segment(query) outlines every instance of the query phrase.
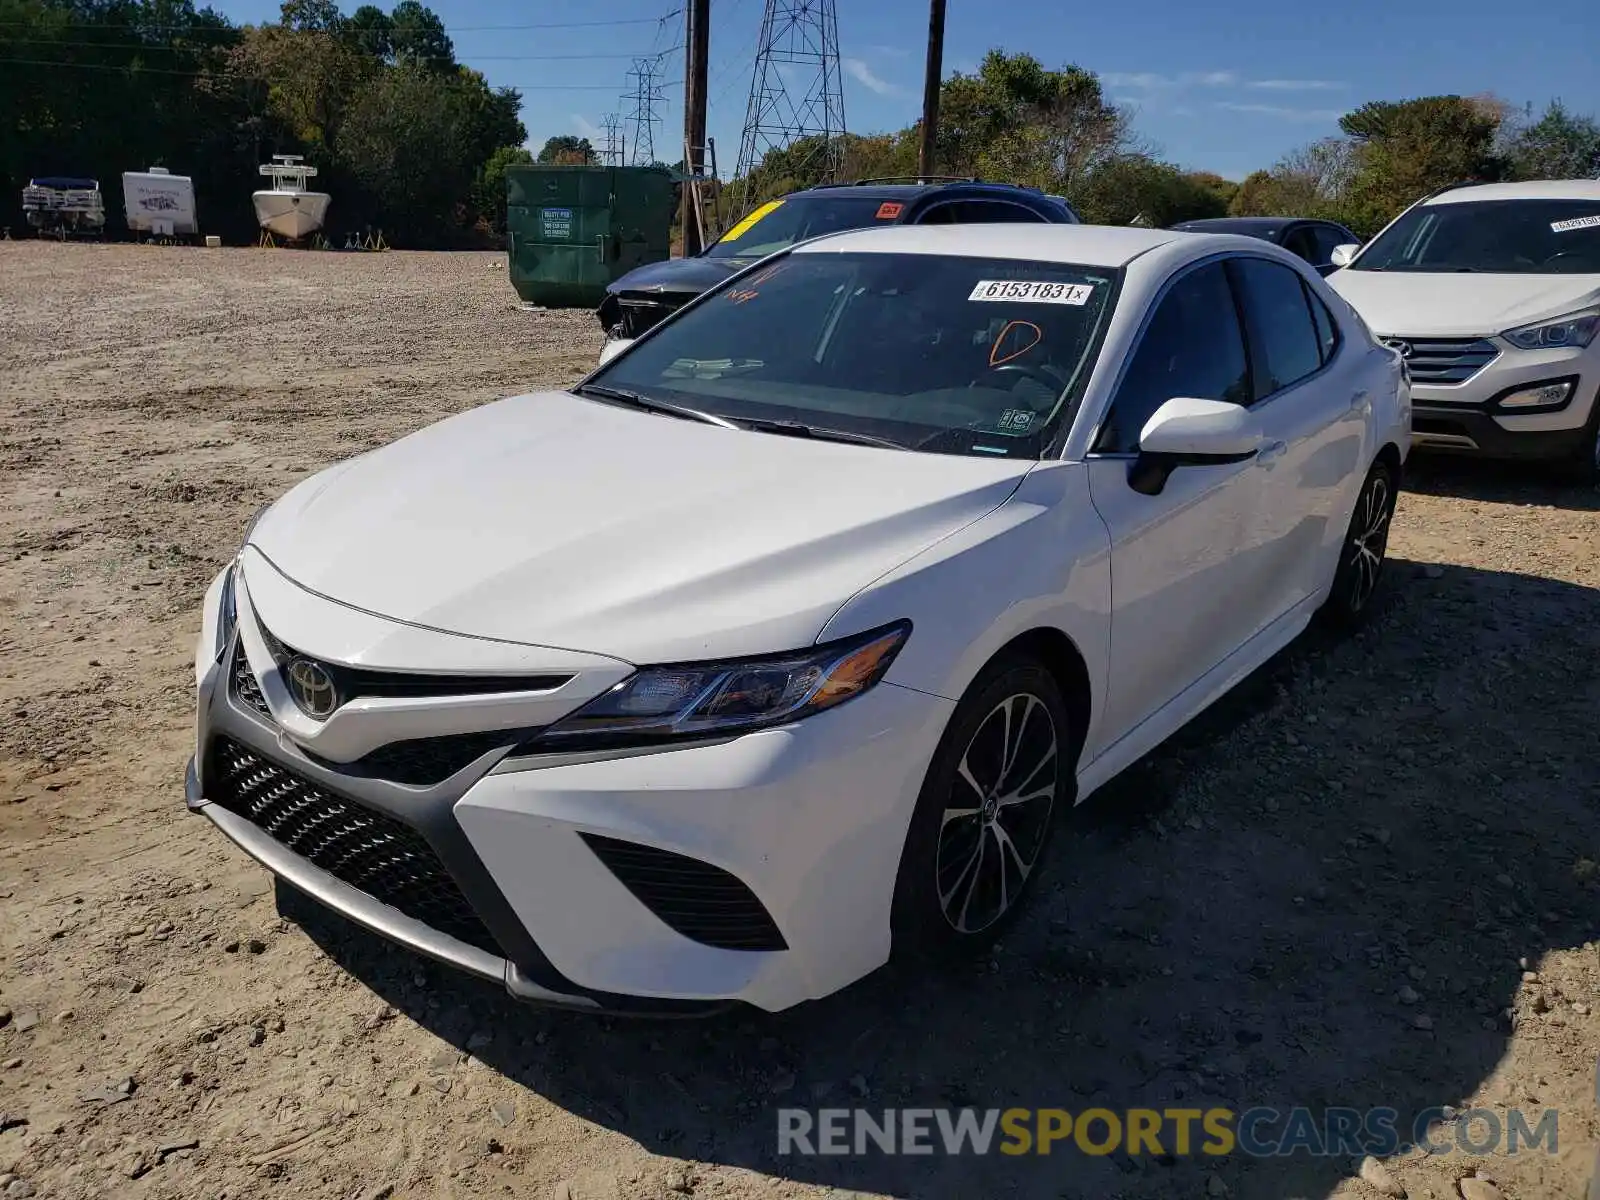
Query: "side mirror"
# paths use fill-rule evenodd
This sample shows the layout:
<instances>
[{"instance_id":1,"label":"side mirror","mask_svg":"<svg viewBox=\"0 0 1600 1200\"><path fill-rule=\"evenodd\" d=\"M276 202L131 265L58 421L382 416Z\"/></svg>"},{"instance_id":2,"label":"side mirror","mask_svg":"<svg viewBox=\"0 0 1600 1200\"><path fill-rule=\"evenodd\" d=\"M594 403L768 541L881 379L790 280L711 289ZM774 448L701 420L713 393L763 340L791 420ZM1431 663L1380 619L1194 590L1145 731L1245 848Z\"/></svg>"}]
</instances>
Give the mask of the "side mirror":
<instances>
[{"instance_id":1,"label":"side mirror","mask_svg":"<svg viewBox=\"0 0 1600 1200\"><path fill-rule=\"evenodd\" d=\"M1333 267L1340 268L1348 266L1354 259L1361 247L1357 244L1341 244L1333 249L1330 255L1330 262Z\"/></svg>"},{"instance_id":2,"label":"side mirror","mask_svg":"<svg viewBox=\"0 0 1600 1200\"><path fill-rule=\"evenodd\" d=\"M1148 420L1139 437L1139 453L1129 471L1129 485L1147 496L1161 493L1173 471L1179 467L1240 462L1255 456L1265 442L1263 429L1255 413L1239 405L1223 401L1191 398L1174 398L1164 403Z\"/></svg>"},{"instance_id":3,"label":"side mirror","mask_svg":"<svg viewBox=\"0 0 1600 1200\"><path fill-rule=\"evenodd\" d=\"M1170 456L1192 461L1215 459L1227 461L1249 456L1258 450L1263 440L1261 425L1255 414L1242 406L1224 401L1176 397L1164 403L1149 419L1140 434L1139 449L1142 454Z\"/></svg>"}]
</instances>

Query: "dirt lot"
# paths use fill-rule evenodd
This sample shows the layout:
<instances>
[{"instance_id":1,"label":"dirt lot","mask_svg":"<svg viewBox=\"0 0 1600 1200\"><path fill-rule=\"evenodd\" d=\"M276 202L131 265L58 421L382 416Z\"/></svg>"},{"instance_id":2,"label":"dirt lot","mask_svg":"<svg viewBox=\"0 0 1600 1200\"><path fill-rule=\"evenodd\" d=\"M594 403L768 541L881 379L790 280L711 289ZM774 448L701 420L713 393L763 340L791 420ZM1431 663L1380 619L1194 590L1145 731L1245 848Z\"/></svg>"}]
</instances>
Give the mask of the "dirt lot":
<instances>
[{"instance_id":1,"label":"dirt lot","mask_svg":"<svg viewBox=\"0 0 1600 1200\"><path fill-rule=\"evenodd\" d=\"M182 807L181 775L192 737L190 656L200 592L258 506L317 468L479 401L575 377L598 350L591 316L520 312L496 255L343 255L0 243L0 1146L0 1193L8 1197L619 1197L875 1195L934 1197L1379 1196L1348 1158L1140 1157L778 1159L773 1109L785 1104L1040 1106L1390 1106L1410 1120L1428 1106L1559 1109L1559 1152L1485 1158L1402 1149L1386 1168L1411 1197L1456 1197L1458 1178L1482 1167L1509 1200L1575 1195L1587 1181L1600 1126L1594 1092L1600 1021L1600 496L1485 468L1419 467L1398 514L1381 613L1362 637L1339 645L1312 635L1075 815L1044 890L994 962L943 978L883 973L839 997L780 1016L682 1024L609 1022L535 1011L333 923L305 930L280 918L267 876Z\"/></svg>"}]
</instances>

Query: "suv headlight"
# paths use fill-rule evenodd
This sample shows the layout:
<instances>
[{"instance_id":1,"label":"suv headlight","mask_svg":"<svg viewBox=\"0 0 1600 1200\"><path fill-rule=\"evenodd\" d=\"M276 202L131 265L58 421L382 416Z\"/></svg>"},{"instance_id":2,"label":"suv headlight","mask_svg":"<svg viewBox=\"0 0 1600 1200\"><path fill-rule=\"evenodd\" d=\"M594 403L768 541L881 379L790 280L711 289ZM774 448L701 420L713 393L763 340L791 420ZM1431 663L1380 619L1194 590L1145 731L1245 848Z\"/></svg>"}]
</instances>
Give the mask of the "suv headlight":
<instances>
[{"instance_id":1,"label":"suv headlight","mask_svg":"<svg viewBox=\"0 0 1600 1200\"><path fill-rule=\"evenodd\" d=\"M1528 350L1587 347L1600 329L1600 309L1588 309L1551 320L1503 332L1503 337L1517 347Z\"/></svg>"},{"instance_id":2,"label":"suv headlight","mask_svg":"<svg viewBox=\"0 0 1600 1200\"><path fill-rule=\"evenodd\" d=\"M882 679L910 634L910 622L903 621L846 639L772 657L644 668L548 728L523 747L523 752L554 751L608 745L642 744L736 733L787 723L839 705L866 692Z\"/></svg>"}]
</instances>

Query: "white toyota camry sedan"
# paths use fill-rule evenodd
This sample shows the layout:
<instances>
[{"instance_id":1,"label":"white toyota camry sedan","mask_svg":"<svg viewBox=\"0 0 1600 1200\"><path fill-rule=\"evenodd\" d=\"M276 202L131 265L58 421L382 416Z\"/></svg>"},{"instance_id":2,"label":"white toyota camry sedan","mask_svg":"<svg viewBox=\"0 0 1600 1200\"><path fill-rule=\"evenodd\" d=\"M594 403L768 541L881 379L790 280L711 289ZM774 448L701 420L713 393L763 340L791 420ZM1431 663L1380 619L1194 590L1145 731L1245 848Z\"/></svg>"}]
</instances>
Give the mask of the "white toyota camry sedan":
<instances>
[{"instance_id":1,"label":"white toyota camry sedan","mask_svg":"<svg viewBox=\"0 0 1600 1200\"><path fill-rule=\"evenodd\" d=\"M310 477L261 513L207 595L196 662L198 737L187 803L297 891L402 944L541 1002L611 1010L681 1012L739 1001L772 1011L833 992L889 960L984 946L1046 870L1052 821L1189 720L1322 615L1350 623L1369 607L1410 442L1405 370L1307 265L1266 242L1233 237L1100 227L993 225L856 231L797 245L707 293L569 390L523 395L469 411Z\"/></svg>"}]
</instances>

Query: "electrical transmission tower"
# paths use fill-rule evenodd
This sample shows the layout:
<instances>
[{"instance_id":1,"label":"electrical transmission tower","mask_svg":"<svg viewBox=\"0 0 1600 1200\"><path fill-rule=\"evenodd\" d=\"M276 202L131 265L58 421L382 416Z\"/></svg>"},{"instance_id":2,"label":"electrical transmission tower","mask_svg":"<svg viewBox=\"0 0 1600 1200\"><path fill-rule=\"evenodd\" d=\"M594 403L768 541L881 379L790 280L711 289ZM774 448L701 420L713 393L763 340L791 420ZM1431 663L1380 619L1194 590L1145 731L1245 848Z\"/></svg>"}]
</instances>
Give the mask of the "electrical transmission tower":
<instances>
[{"instance_id":1,"label":"electrical transmission tower","mask_svg":"<svg viewBox=\"0 0 1600 1200\"><path fill-rule=\"evenodd\" d=\"M626 119L631 123L632 133L632 165L648 165L656 161L654 142L654 129L660 120L656 110L664 101L662 86L657 80L662 60L658 57L634 58L628 78L633 81L633 87L629 95L631 106Z\"/></svg>"},{"instance_id":2,"label":"electrical transmission tower","mask_svg":"<svg viewBox=\"0 0 1600 1200\"><path fill-rule=\"evenodd\" d=\"M750 173L769 151L784 149L804 138L817 138L815 157L794 165L794 173L817 174L824 182L834 180L840 168L845 127L835 0L766 0L735 176L741 182L736 210L750 207Z\"/></svg>"},{"instance_id":3,"label":"electrical transmission tower","mask_svg":"<svg viewBox=\"0 0 1600 1200\"><path fill-rule=\"evenodd\" d=\"M623 156L623 140L621 128L621 119L617 113L607 113L602 120L603 144L601 151L601 159L604 165L615 166L624 165Z\"/></svg>"}]
</instances>

